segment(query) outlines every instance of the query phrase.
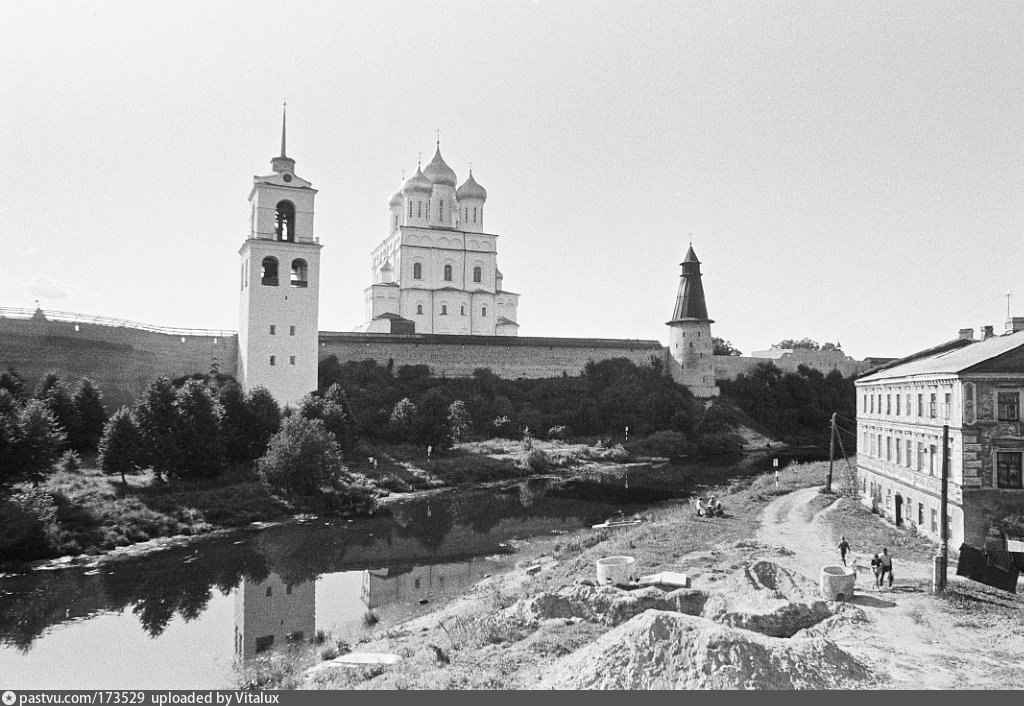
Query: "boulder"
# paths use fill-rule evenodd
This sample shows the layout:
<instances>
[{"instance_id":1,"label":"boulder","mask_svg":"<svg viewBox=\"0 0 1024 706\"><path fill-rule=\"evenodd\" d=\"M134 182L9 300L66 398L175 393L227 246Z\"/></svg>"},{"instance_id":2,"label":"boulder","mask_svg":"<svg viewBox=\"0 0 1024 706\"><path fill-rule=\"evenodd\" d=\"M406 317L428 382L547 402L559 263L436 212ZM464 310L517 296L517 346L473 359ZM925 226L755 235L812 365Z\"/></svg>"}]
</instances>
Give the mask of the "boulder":
<instances>
[{"instance_id":1,"label":"boulder","mask_svg":"<svg viewBox=\"0 0 1024 706\"><path fill-rule=\"evenodd\" d=\"M822 638L780 639L721 625L703 618L653 609L637 616L609 631L592 643L556 662L537 688L562 689L829 689L857 687L871 679L866 667L833 643Z\"/></svg>"}]
</instances>

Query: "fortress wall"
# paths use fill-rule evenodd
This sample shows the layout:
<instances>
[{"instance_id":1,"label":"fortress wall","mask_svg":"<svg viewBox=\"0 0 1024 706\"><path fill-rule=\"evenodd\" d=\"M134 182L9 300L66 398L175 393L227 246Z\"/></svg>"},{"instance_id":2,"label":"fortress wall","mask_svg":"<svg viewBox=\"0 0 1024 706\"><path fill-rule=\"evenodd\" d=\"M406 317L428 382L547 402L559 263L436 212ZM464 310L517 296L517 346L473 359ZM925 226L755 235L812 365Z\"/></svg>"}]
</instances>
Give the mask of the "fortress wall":
<instances>
[{"instance_id":1,"label":"fortress wall","mask_svg":"<svg viewBox=\"0 0 1024 706\"><path fill-rule=\"evenodd\" d=\"M509 378L544 378L579 374L590 359L597 361L617 357L626 358L637 364L648 364L652 357L665 362L666 350L659 341L645 340L594 339L434 335L426 334L414 335L320 332L320 360L334 354L341 362L373 359L384 365L391 359L395 366L425 364L438 376L469 377L475 368L489 368L497 375Z\"/></svg>"},{"instance_id":2,"label":"fortress wall","mask_svg":"<svg viewBox=\"0 0 1024 706\"><path fill-rule=\"evenodd\" d=\"M837 370L845 377L860 374L873 366L867 362L855 360L842 354L836 355L830 352L818 352L811 351L783 355L776 359L745 356L714 356L716 380L734 380L739 374L749 374L761 363L771 363L784 372L796 373L801 364L827 375L833 370Z\"/></svg>"},{"instance_id":3,"label":"fortress wall","mask_svg":"<svg viewBox=\"0 0 1024 706\"><path fill-rule=\"evenodd\" d=\"M109 413L120 406L132 404L152 380L159 375L176 376L208 372L213 362L218 361L221 372L234 375L237 368L237 336L175 335L128 327L58 321L41 321L0 317L0 369L14 367L31 389L47 371L55 370L65 379L75 382L83 376L90 377L101 389Z\"/></svg>"}]
</instances>

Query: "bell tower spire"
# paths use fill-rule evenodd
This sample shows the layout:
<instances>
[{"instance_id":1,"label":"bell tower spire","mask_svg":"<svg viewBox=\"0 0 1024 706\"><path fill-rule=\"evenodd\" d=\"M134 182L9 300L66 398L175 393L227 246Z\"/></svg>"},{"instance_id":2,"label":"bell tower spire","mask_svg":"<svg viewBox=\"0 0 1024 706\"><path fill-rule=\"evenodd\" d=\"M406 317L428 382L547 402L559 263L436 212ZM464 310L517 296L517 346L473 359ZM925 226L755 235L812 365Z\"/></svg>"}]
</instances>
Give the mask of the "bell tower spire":
<instances>
[{"instance_id":1,"label":"bell tower spire","mask_svg":"<svg viewBox=\"0 0 1024 706\"><path fill-rule=\"evenodd\" d=\"M285 174L294 175L295 160L288 157L286 153L286 102L284 102L282 114L281 147L280 156L276 157L271 160L273 171L279 174Z\"/></svg>"},{"instance_id":2,"label":"bell tower spire","mask_svg":"<svg viewBox=\"0 0 1024 706\"><path fill-rule=\"evenodd\" d=\"M283 104L282 121L281 146L281 157L286 157L286 105L287 107L286 100Z\"/></svg>"}]
</instances>

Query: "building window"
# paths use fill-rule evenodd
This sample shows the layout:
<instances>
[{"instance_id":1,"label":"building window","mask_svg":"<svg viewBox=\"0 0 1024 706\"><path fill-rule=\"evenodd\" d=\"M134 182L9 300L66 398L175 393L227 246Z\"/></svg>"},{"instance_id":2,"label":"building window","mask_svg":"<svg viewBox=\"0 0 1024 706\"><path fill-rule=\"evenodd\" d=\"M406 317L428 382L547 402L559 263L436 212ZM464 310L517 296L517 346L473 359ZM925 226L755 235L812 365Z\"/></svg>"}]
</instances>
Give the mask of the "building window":
<instances>
[{"instance_id":1,"label":"building window","mask_svg":"<svg viewBox=\"0 0 1024 706\"><path fill-rule=\"evenodd\" d=\"M906 452L906 465L909 469L912 465L912 441L908 439L905 446Z\"/></svg>"},{"instance_id":2,"label":"building window","mask_svg":"<svg viewBox=\"0 0 1024 706\"><path fill-rule=\"evenodd\" d=\"M413 265L413 278L418 280L422 279L422 264L416 261Z\"/></svg>"},{"instance_id":3,"label":"building window","mask_svg":"<svg viewBox=\"0 0 1024 706\"><path fill-rule=\"evenodd\" d=\"M413 202L410 200L408 204L408 217L412 219L413 213Z\"/></svg>"},{"instance_id":4,"label":"building window","mask_svg":"<svg viewBox=\"0 0 1024 706\"><path fill-rule=\"evenodd\" d=\"M268 586L265 593L266 597L272 597L273 595L273 591L272 586Z\"/></svg>"},{"instance_id":5,"label":"building window","mask_svg":"<svg viewBox=\"0 0 1024 706\"><path fill-rule=\"evenodd\" d=\"M912 416L912 396L908 393L906 396L906 413L907 417Z\"/></svg>"},{"instance_id":6,"label":"building window","mask_svg":"<svg viewBox=\"0 0 1024 706\"><path fill-rule=\"evenodd\" d=\"M473 281L476 283L482 283L482 267L476 266L473 270Z\"/></svg>"},{"instance_id":7,"label":"building window","mask_svg":"<svg viewBox=\"0 0 1024 706\"><path fill-rule=\"evenodd\" d=\"M888 436L886 438L886 460L891 462L892 458L892 438Z\"/></svg>"},{"instance_id":8,"label":"building window","mask_svg":"<svg viewBox=\"0 0 1024 706\"><path fill-rule=\"evenodd\" d=\"M477 207L473 207L473 223L477 223Z\"/></svg>"},{"instance_id":9,"label":"building window","mask_svg":"<svg viewBox=\"0 0 1024 706\"><path fill-rule=\"evenodd\" d=\"M261 284L269 286L278 286L278 262L276 258L268 256L263 259L261 265Z\"/></svg>"},{"instance_id":10,"label":"building window","mask_svg":"<svg viewBox=\"0 0 1024 706\"><path fill-rule=\"evenodd\" d=\"M290 356L290 365L295 365L296 357L297 356Z\"/></svg>"},{"instance_id":11,"label":"building window","mask_svg":"<svg viewBox=\"0 0 1024 706\"><path fill-rule=\"evenodd\" d=\"M998 420L1003 421L1017 421L1020 419L1019 406L1019 392L997 392Z\"/></svg>"},{"instance_id":12,"label":"building window","mask_svg":"<svg viewBox=\"0 0 1024 706\"><path fill-rule=\"evenodd\" d=\"M896 402L896 414L898 417L901 413L901 396L902 395L898 394L895 396Z\"/></svg>"},{"instance_id":13,"label":"building window","mask_svg":"<svg viewBox=\"0 0 1024 706\"><path fill-rule=\"evenodd\" d=\"M468 205L465 209L465 215L464 217L467 223L468 223L469 219L469 216Z\"/></svg>"},{"instance_id":14,"label":"building window","mask_svg":"<svg viewBox=\"0 0 1024 706\"><path fill-rule=\"evenodd\" d=\"M272 335L276 335L276 325L271 324L270 326L269 324L269 334Z\"/></svg>"},{"instance_id":15,"label":"building window","mask_svg":"<svg viewBox=\"0 0 1024 706\"><path fill-rule=\"evenodd\" d=\"M886 394L886 413L887 415L891 415L891 394Z\"/></svg>"},{"instance_id":16,"label":"building window","mask_svg":"<svg viewBox=\"0 0 1024 706\"><path fill-rule=\"evenodd\" d=\"M952 393L945 393L944 398L944 404L943 417L949 420L951 413L952 397Z\"/></svg>"},{"instance_id":17,"label":"building window","mask_svg":"<svg viewBox=\"0 0 1024 706\"><path fill-rule=\"evenodd\" d=\"M289 334L290 336L294 336L296 331L296 327L294 326L290 326L289 330Z\"/></svg>"},{"instance_id":18,"label":"building window","mask_svg":"<svg viewBox=\"0 0 1024 706\"><path fill-rule=\"evenodd\" d=\"M865 395L863 395L862 404L862 412L867 414L868 410L868 397L865 393Z\"/></svg>"},{"instance_id":19,"label":"building window","mask_svg":"<svg viewBox=\"0 0 1024 706\"><path fill-rule=\"evenodd\" d=\"M919 472L923 472L924 468L924 459L925 451L924 446L922 442L917 442L917 459L916 470Z\"/></svg>"},{"instance_id":20,"label":"building window","mask_svg":"<svg viewBox=\"0 0 1024 706\"><path fill-rule=\"evenodd\" d=\"M275 233L277 240L282 241L291 242L295 242L295 206L290 201L284 200L277 204L276 209L276 214Z\"/></svg>"},{"instance_id":21,"label":"building window","mask_svg":"<svg viewBox=\"0 0 1024 706\"><path fill-rule=\"evenodd\" d=\"M447 315L447 308L446 304L442 304L440 315Z\"/></svg>"},{"instance_id":22,"label":"building window","mask_svg":"<svg viewBox=\"0 0 1024 706\"><path fill-rule=\"evenodd\" d=\"M427 206L427 216L428 220L430 218L431 208L431 204L429 200L428 199Z\"/></svg>"},{"instance_id":23,"label":"building window","mask_svg":"<svg viewBox=\"0 0 1024 706\"><path fill-rule=\"evenodd\" d=\"M397 229L399 225L399 219L397 215L394 218L394 229Z\"/></svg>"},{"instance_id":24,"label":"building window","mask_svg":"<svg viewBox=\"0 0 1024 706\"><path fill-rule=\"evenodd\" d=\"M417 205L417 217L422 217L422 202L418 200Z\"/></svg>"},{"instance_id":25,"label":"building window","mask_svg":"<svg viewBox=\"0 0 1024 706\"><path fill-rule=\"evenodd\" d=\"M917 396L917 417L924 417L924 396L921 392Z\"/></svg>"},{"instance_id":26,"label":"building window","mask_svg":"<svg viewBox=\"0 0 1024 706\"><path fill-rule=\"evenodd\" d=\"M484 306L482 308L482 314L481 312L482 317L486 317L487 315L487 308L488 307Z\"/></svg>"},{"instance_id":27,"label":"building window","mask_svg":"<svg viewBox=\"0 0 1024 706\"><path fill-rule=\"evenodd\" d=\"M870 394L870 413L874 414L875 408L875 397L873 393L871 396Z\"/></svg>"},{"instance_id":28,"label":"building window","mask_svg":"<svg viewBox=\"0 0 1024 706\"><path fill-rule=\"evenodd\" d=\"M931 392L929 400L929 414L930 418L937 418L937 395Z\"/></svg>"},{"instance_id":29,"label":"building window","mask_svg":"<svg viewBox=\"0 0 1024 706\"><path fill-rule=\"evenodd\" d=\"M931 530L933 533L938 531L937 512L936 508L931 508Z\"/></svg>"},{"instance_id":30,"label":"building window","mask_svg":"<svg viewBox=\"0 0 1024 706\"><path fill-rule=\"evenodd\" d=\"M417 312L416 310L417 315L422 315L423 313L423 308L422 304L418 304L417 307Z\"/></svg>"},{"instance_id":31,"label":"building window","mask_svg":"<svg viewBox=\"0 0 1024 706\"><path fill-rule=\"evenodd\" d=\"M936 445L932 444L929 447L929 460L928 469L929 475L935 475Z\"/></svg>"},{"instance_id":32,"label":"building window","mask_svg":"<svg viewBox=\"0 0 1024 706\"><path fill-rule=\"evenodd\" d=\"M902 445L899 439L897 439L895 445L895 452L896 456L895 461L897 465L902 464Z\"/></svg>"},{"instance_id":33,"label":"building window","mask_svg":"<svg viewBox=\"0 0 1024 706\"><path fill-rule=\"evenodd\" d=\"M1022 454L1019 452L997 452L996 456L997 480L997 488L1022 489Z\"/></svg>"},{"instance_id":34,"label":"building window","mask_svg":"<svg viewBox=\"0 0 1024 706\"><path fill-rule=\"evenodd\" d=\"M291 264L291 276L290 283L292 287L305 288L308 286L308 269L307 262L303 259L294 259Z\"/></svg>"},{"instance_id":35,"label":"building window","mask_svg":"<svg viewBox=\"0 0 1024 706\"><path fill-rule=\"evenodd\" d=\"M270 356L269 363L272 367L276 365L276 356Z\"/></svg>"},{"instance_id":36,"label":"building window","mask_svg":"<svg viewBox=\"0 0 1024 706\"><path fill-rule=\"evenodd\" d=\"M465 316L465 305L461 305L460 308L460 314L463 316Z\"/></svg>"},{"instance_id":37,"label":"building window","mask_svg":"<svg viewBox=\"0 0 1024 706\"><path fill-rule=\"evenodd\" d=\"M924 503L918 503L918 519L917 524L923 527L924 521Z\"/></svg>"},{"instance_id":38,"label":"building window","mask_svg":"<svg viewBox=\"0 0 1024 706\"><path fill-rule=\"evenodd\" d=\"M453 272L452 267L449 263L444 266L444 281L453 281Z\"/></svg>"}]
</instances>

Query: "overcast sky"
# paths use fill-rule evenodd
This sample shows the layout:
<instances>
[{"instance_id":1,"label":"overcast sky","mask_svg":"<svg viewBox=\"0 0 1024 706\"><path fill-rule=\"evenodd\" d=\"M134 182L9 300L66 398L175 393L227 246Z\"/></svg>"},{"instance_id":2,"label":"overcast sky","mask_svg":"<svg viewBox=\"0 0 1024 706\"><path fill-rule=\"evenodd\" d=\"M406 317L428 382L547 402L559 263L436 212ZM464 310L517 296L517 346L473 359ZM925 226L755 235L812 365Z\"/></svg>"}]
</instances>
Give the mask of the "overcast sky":
<instances>
[{"instance_id":1,"label":"overcast sky","mask_svg":"<svg viewBox=\"0 0 1024 706\"><path fill-rule=\"evenodd\" d=\"M370 251L385 235L388 198L422 158L429 162L439 128L442 153L462 183L472 162L475 177L488 191L486 231L498 234L498 260L506 288L520 293L520 335L666 340L688 233L701 260L713 332L749 353L791 336L838 342L854 357L903 355L954 337L959 327L1003 326L1010 290L1015 313L1024 315L1024 282L1020 261L1024 200L1024 7L1023 3L611 2L240 2L6 2L0 57L0 306L33 307L126 318L166 326L237 329L238 250L248 231L248 195L254 174L267 174L279 144L281 101L288 99L288 145L298 173L318 187L315 227L322 249L320 329L349 331L363 320L363 290L370 284Z\"/></svg>"}]
</instances>

